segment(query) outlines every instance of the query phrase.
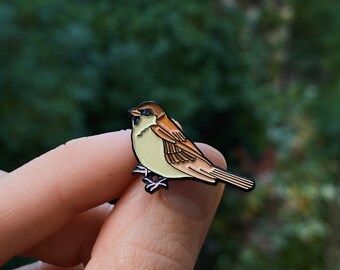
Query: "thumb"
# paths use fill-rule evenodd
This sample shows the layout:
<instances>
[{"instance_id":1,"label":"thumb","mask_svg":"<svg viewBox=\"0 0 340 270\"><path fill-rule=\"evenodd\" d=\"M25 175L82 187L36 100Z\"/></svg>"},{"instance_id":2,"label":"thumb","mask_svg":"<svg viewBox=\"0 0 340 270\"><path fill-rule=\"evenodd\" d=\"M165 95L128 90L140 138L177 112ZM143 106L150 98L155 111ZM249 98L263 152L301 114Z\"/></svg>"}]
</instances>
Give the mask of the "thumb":
<instances>
[{"instance_id":1,"label":"thumb","mask_svg":"<svg viewBox=\"0 0 340 270\"><path fill-rule=\"evenodd\" d=\"M136 181L127 191L117 204L113 212L104 225L92 251L92 257L86 269L193 269L200 250L223 192L223 185L211 186L195 181L187 179L187 180L169 182L169 189L151 195L145 192L142 181ZM210 146L198 143L199 147L210 160L221 167L226 167L224 157Z\"/></svg>"}]
</instances>

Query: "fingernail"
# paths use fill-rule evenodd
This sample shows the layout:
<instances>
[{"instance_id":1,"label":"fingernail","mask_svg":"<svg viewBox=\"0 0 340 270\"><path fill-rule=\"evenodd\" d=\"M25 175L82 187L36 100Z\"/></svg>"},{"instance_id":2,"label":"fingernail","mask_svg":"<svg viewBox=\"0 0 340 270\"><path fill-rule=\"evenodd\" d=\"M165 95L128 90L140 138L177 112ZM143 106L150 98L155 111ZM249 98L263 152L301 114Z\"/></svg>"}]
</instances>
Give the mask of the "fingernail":
<instances>
[{"instance_id":1,"label":"fingernail","mask_svg":"<svg viewBox=\"0 0 340 270\"><path fill-rule=\"evenodd\" d=\"M170 181L169 186L169 190L163 192L164 197L170 207L176 211L192 219L197 220L201 220L205 218L212 206L215 200L219 190L219 186L212 185L208 185L191 179L184 179L180 180L176 180Z\"/></svg>"}]
</instances>

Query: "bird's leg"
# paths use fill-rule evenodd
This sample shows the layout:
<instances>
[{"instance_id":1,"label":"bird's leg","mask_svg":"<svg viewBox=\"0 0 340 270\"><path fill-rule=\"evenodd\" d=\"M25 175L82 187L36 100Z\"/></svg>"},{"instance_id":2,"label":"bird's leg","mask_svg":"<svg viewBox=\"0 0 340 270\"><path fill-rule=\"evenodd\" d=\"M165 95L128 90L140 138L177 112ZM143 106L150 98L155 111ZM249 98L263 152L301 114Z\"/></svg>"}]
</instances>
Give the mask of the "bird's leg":
<instances>
[{"instance_id":1,"label":"bird's leg","mask_svg":"<svg viewBox=\"0 0 340 270\"><path fill-rule=\"evenodd\" d=\"M167 178L155 174L151 172L153 176L149 177L143 177L143 181L146 183L145 188L146 191L151 194L155 192L161 188L168 189L168 185ZM157 177L157 180L154 180L155 177Z\"/></svg>"},{"instance_id":2,"label":"bird's leg","mask_svg":"<svg viewBox=\"0 0 340 270\"><path fill-rule=\"evenodd\" d=\"M145 184L145 189L147 192L152 194L161 188L168 189L168 187L167 178L158 175L148 169L139 163L134 169L133 168L132 174L140 174L144 177L142 179Z\"/></svg>"},{"instance_id":3,"label":"bird's leg","mask_svg":"<svg viewBox=\"0 0 340 270\"><path fill-rule=\"evenodd\" d=\"M142 177L147 177L149 173L150 175L151 171L147 169L147 168L140 164L137 164L139 165L135 165L137 166L133 169L132 174L140 174L144 176Z\"/></svg>"}]
</instances>

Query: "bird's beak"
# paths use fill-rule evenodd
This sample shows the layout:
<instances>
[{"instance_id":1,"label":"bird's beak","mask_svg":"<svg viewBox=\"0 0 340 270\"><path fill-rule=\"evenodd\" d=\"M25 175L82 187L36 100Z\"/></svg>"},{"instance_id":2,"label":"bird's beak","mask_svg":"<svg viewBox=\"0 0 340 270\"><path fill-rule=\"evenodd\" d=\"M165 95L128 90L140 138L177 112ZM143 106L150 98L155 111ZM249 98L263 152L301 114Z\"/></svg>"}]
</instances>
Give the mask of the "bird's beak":
<instances>
[{"instance_id":1,"label":"bird's beak","mask_svg":"<svg viewBox=\"0 0 340 270\"><path fill-rule=\"evenodd\" d=\"M133 109L129 110L129 112L128 112L131 117L132 115L132 118L134 125L138 125L138 122L139 124L141 114L140 111L135 108L131 108Z\"/></svg>"},{"instance_id":2,"label":"bird's beak","mask_svg":"<svg viewBox=\"0 0 340 270\"><path fill-rule=\"evenodd\" d=\"M131 116L135 116L140 117L141 115L140 111L135 108L134 108L130 110L129 109L129 113Z\"/></svg>"}]
</instances>

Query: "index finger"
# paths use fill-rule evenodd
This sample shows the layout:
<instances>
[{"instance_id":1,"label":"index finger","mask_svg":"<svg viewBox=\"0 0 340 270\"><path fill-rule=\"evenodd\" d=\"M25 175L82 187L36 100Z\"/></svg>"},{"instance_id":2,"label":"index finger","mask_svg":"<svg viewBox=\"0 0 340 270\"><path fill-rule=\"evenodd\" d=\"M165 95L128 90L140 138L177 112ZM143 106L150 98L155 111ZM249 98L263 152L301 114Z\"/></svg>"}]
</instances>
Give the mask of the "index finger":
<instances>
[{"instance_id":1,"label":"index finger","mask_svg":"<svg viewBox=\"0 0 340 270\"><path fill-rule=\"evenodd\" d=\"M117 197L121 194L132 181L131 170L136 162L132 151L130 139L130 131L121 131L73 140L35 159L1 178L0 183L0 263L38 243L50 235L57 231L79 213Z\"/></svg>"}]
</instances>

